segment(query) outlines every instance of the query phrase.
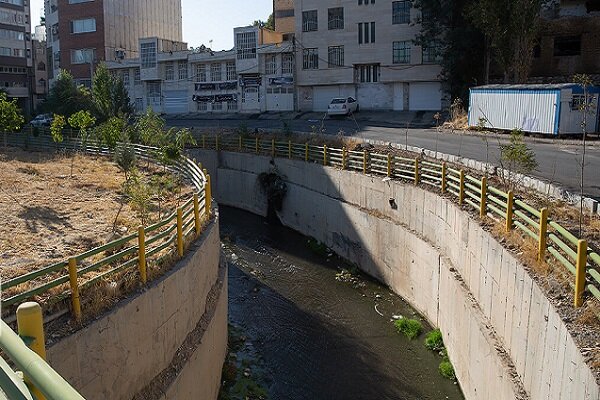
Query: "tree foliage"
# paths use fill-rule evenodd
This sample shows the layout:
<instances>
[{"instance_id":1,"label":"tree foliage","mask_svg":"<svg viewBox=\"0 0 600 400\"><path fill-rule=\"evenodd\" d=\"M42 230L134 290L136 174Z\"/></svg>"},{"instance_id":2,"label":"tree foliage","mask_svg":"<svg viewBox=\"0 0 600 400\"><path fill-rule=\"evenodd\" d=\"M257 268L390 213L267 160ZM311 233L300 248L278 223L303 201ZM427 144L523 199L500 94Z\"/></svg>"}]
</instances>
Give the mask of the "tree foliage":
<instances>
[{"instance_id":1,"label":"tree foliage","mask_svg":"<svg viewBox=\"0 0 600 400\"><path fill-rule=\"evenodd\" d=\"M9 101L5 93L0 93L0 129L3 133L4 148L7 146L6 135L9 132L15 132L20 130L24 122L24 118L20 109L17 104L15 99Z\"/></svg>"},{"instance_id":2,"label":"tree foliage","mask_svg":"<svg viewBox=\"0 0 600 400\"><path fill-rule=\"evenodd\" d=\"M130 140L128 133L129 128L126 120L120 117L111 117L111 118L97 126L94 131L96 140L100 143L105 145L111 149L115 149L118 142L124 139Z\"/></svg>"},{"instance_id":3,"label":"tree foliage","mask_svg":"<svg viewBox=\"0 0 600 400\"><path fill-rule=\"evenodd\" d=\"M536 169L538 165L534 151L528 147L524 141L524 134L520 129L516 129L511 132L509 143L500 145L501 164L506 170L503 175L505 186L510 190L515 188L516 184L520 182L520 177L524 175L528 175Z\"/></svg>"},{"instance_id":4,"label":"tree foliage","mask_svg":"<svg viewBox=\"0 0 600 400\"><path fill-rule=\"evenodd\" d=\"M58 75L54 83L50 89L47 99L42 108L44 111L62 115L68 117L80 110L86 110L90 111L92 108L91 96L89 90L80 85L76 85L72 75L67 70L61 70Z\"/></svg>"},{"instance_id":5,"label":"tree foliage","mask_svg":"<svg viewBox=\"0 0 600 400\"><path fill-rule=\"evenodd\" d=\"M134 141L139 142L145 145L159 147L161 146L164 140L165 122L162 118L149 107L144 114L140 115L134 125Z\"/></svg>"},{"instance_id":6,"label":"tree foliage","mask_svg":"<svg viewBox=\"0 0 600 400\"><path fill-rule=\"evenodd\" d=\"M54 114L54 116L50 126L50 130L53 141L60 144L63 140L63 130L66 125L66 120L64 116L59 114Z\"/></svg>"},{"instance_id":7,"label":"tree foliage","mask_svg":"<svg viewBox=\"0 0 600 400\"><path fill-rule=\"evenodd\" d=\"M256 26L265 28L273 30L275 30L275 23L273 13L271 13L266 21L258 20L253 21L253 22L252 26Z\"/></svg>"},{"instance_id":8,"label":"tree foliage","mask_svg":"<svg viewBox=\"0 0 600 400\"><path fill-rule=\"evenodd\" d=\"M69 125L73 128L79 130L79 136L85 144L89 136L89 128L93 126L96 121L96 117L92 116L90 112L86 110L81 110L71 115L68 119Z\"/></svg>"},{"instance_id":9,"label":"tree foliage","mask_svg":"<svg viewBox=\"0 0 600 400\"><path fill-rule=\"evenodd\" d=\"M128 92L123 83L121 78L112 76L104 63L98 66L95 73L92 84L92 97L94 114L99 121L103 122L108 120L113 117L122 116L127 116L133 112Z\"/></svg>"}]
</instances>

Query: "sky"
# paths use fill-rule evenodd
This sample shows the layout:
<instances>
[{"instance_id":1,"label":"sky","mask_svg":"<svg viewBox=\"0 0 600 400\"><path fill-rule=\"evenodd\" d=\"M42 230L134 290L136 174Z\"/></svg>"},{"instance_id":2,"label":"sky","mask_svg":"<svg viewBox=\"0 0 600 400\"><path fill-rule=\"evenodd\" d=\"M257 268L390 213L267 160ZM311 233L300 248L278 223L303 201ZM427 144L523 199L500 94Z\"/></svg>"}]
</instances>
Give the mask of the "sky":
<instances>
[{"instance_id":1,"label":"sky","mask_svg":"<svg viewBox=\"0 0 600 400\"><path fill-rule=\"evenodd\" d=\"M224 50L233 48L233 27L250 25L255 20L266 20L272 11L272 0L219 0L215 1L203 0L182 0L183 26L183 40L193 47L197 47L203 44L215 50ZM43 0L31 0L32 26L38 25L43 11ZM209 40L213 41L211 46Z\"/></svg>"}]
</instances>

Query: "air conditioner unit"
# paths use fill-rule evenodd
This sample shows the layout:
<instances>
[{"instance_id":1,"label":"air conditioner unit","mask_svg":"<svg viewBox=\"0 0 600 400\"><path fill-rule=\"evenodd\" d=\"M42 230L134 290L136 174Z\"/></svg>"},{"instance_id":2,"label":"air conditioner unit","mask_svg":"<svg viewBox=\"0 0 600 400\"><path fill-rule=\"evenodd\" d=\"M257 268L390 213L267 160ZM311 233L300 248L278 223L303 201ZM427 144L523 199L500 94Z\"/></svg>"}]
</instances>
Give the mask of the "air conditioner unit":
<instances>
[{"instance_id":1,"label":"air conditioner unit","mask_svg":"<svg viewBox=\"0 0 600 400\"><path fill-rule=\"evenodd\" d=\"M125 57L125 50L121 49L117 49L116 51L115 49L115 58L121 60L123 60Z\"/></svg>"}]
</instances>

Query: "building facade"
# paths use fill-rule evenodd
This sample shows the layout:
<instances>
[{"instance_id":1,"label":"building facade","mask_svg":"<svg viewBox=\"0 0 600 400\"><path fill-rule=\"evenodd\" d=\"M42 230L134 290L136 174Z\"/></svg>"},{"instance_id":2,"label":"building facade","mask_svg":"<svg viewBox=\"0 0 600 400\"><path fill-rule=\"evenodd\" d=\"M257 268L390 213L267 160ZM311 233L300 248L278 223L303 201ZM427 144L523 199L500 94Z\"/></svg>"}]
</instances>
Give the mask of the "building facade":
<instances>
[{"instance_id":1,"label":"building facade","mask_svg":"<svg viewBox=\"0 0 600 400\"><path fill-rule=\"evenodd\" d=\"M351 96L357 99L361 109L383 110L440 111L444 100L440 77L439 52L435 44L428 48L414 45L413 41L420 32L419 11L412 7L412 1L339 0L295 0L294 5L298 106L299 110L325 111L332 98Z\"/></svg>"},{"instance_id":2,"label":"building facade","mask_svg":"<svg viewBox=\"0 0 600 400\"><path fill-rule=\"evenodd\" d=\"M176 42L182 42L182 23L181 0L147 0L143 1L133 0L45 0L45 9L47 32L49 79L52 81L60 69L68 69L79 83L89 85L94 69L99 62L138 57L138 39L145 37L156 36Z\"/></svg>"},{"instance_id":3,"label":"building facade","mask_svg":"<svg viewBox=\"0 0 600 400\"><path fill-rule=\"evenodd\" d=\"M9 97L17 99L19 105L26 113L30 113L32 108L30 94L30 88L32 84L32 61L30 15L30 8L28 0L0 0L0 89L6 92Z\"/></svg>"},{"instance_id":4,"label":"building facade","mask_svg":"<svg viewBox=\"0 0 600 400\"><path fill-rule=\"evenodd\" d=\"M38 110L39 106L46 98L48 91L47 47L46 42L45 26L36 26L32 39L32 50L33 58L32 62L33 78L33 82L31 86L31 94L33 106L33 110Z\"/></svg>"},{"instance_id":5,"label":"building facade","mask_svg":"<svg viewBox=\"0 0 600 400\"><path fill-rule=\"evenodd\" d=\"M107 64L113 74L122 77L137 112L142 112L149 107L157 112L167 114L204 113L258 113L268 111L294 111L294 60L292 43L283 41L283 36L267 29L256 27L244 27L234 29L234 49L226 51L213 51L209 49L187 50L183 45L173 47L173 42L155 38L139 39L140 57L109 62Z\"/></svg>"}]
</instances>

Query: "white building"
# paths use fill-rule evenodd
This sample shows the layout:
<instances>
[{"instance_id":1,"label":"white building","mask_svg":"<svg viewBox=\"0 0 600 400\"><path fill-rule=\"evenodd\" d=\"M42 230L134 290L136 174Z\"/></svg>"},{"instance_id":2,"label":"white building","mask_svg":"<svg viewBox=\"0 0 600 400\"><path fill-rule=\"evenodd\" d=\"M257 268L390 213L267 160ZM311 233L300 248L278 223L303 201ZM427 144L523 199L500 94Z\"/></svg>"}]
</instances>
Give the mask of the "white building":
<instances>
[{"instance_id":1,"label":"white building","mask_svg":"<svg viewBox=\"0 0 600 400\"><path fill-rule=\"evenodd\" d=\"M294 0L294 11L296 26L296 56L298 99L298 109L303 110L325 111L333 96L352 96L357 98L361 109L388 110L434 111L442 108L443 96L440 77L439 50L436 45L426 49L412 44L421 27L416 23L420 17L418 9L412 8L412 1L338 0Z\"/></svg>"},{"instance_id":2,"label":"white building","mask_svg":"<svg viewBox=\"0 0 600 400\"><path fill-rule=\"evenodd\" d=\"M266 29L255 27L235 28L235 48L227 51L213 51L205 48L193 50L172 47L174 42L153 38L140 39L140 58L122 60L108 63L109 69L115 74L122 76L136 110L140 112L151 106L156 112L168 114L199 113L222 113L231 112L256 113L268 111L294 111L294 84L293 80L294 62L291 42L282 42L282 35Z\"/></svg>"}]
</instances>

